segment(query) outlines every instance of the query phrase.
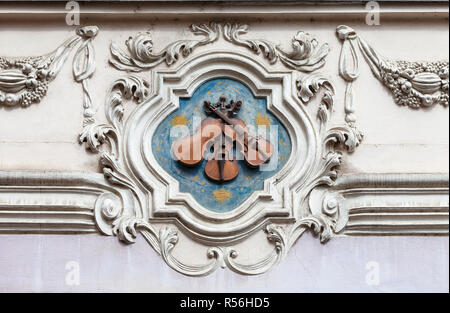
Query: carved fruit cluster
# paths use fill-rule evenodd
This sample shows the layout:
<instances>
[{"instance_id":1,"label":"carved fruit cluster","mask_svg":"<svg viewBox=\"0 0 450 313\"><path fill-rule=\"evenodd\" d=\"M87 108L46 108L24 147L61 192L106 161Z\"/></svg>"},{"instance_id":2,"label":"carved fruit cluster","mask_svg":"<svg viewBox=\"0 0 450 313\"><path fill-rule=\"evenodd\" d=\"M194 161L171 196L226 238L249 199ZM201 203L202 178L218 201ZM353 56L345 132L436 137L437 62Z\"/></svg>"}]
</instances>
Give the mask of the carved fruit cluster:
<instances>
[{"instance_id":1,"label":"carved fruit cluster","mask_svg":"<svg viewBox=\"0 0 450 313\"><path fill-rule=\"evenodd\" d=\"M33 103L37 103L41 101L46 95L48 90L48 84L49 83L45 82L38 81L34 89L33 89L22 94L21 103L22 107L27 107Z\"/></svg>"},{"instance_id":2,"label":"carved fruit cluster","mask_svg":"<svg viewBox=\"0 0 450 313\"><path fill-rule=\"evenodd\" d=\"M19 104L24 107L27 107L33 103L37 103L41 101L43 97L47 94L48 86L48 72L44 69L42 69L42 64L39 64L41 57L36 58L29 58L10 60L4 58L0 58L0 103L9 106L14 106Z\"/></svg>"},{"instance_id":3,"label":"carved fruit cluster","mask_svg":"<svg viewBox=\"0 0 450 313\"><path fill-rule=\"evenodd\" d=\"M393 92L396 104L417 108L423 106L428 107L438 103L444 106L448 106L449 98L449 62L414 62L398 61L396 62L382 62L380 74L385 85Z\"/></svg>"}]
</instances>

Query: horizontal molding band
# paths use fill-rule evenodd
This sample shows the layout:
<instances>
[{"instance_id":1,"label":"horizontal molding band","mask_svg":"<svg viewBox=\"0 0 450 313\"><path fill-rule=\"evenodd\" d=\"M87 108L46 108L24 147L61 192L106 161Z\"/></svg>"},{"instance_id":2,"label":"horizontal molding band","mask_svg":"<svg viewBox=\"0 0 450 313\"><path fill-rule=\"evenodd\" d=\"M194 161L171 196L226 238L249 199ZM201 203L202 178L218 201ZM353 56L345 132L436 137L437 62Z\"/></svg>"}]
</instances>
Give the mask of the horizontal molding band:
<instances>
[{"instance_id":1,"label":"horizontal molding band","mask_svg":"<svg viewBox=\"0 0 450 313\"><path fill-rule=\"evenodd\" d=\"M335 185L327 192L338 193L342 198L340 207L348 216L348 223L339 235L348 236L365 235L449 235L449 174L347 174L338 178ZM97 198L106 191L120 195L123 191L110 186L101 174L74 172L20 171L0 171L0 233L91 233L97 231L94 218L94 209Z\"/></svg>"},{"instance_id":2,"label":"horizontal molding band","mask_svg":"<svg viewBox=\"0 0 450 313\"><path fill-rule=\"evenodd\" d=\"M217 3L183 4L167 2L163 3L141 2L137 3L129 2L115 3L95 2L88 3L81 2L81 16L102 18L115 17L135 18L140 17L174 18L193 17L213 17L217 18L224 17L270 17L274 18L297 17L304 17L308 18L322 16L328 16L333 18L337 16L365 16L368 12L365 8L365 3L317 4L294 4L290 3L269 5L265 3L259 4L237 3ZM385 17L439 17L448 18L449 8L447 3L438 2L426 3L392 3L380 2L380 13ZM22 16L48 17L65 15L69 12L65 8L65 3L37 3L33 2L23 3L0 3L0 17L5 18L16 18Z\"/></svg>"},{"instance_id":3,"label":"horizontal molding band","mask_svg":"<svg viewBox=\"0 0 450 313\"><path fill-rule=\"evenodd\" d=\"M111 192L120 196L124 192L120 189L109 185L102 174L75 172L29 171L0 171L0 233L68 233L98 233L94 215L95 204L100 195Z\"/></svg>"},{"instance_id":4,"label":"horizontal molding band","mask_svg":"<svg viewBox=\"0 0 450 313\"><path fill-rule=\"evenodd\" d=\"M348 222L340 235L449 235L449 174L354 174L340 176L332 189L343 198L341 207L348 216Z\"/></svg>"},{"instance_id":5,"label":"horizontal molding band","mask_svg":"<svg viewBox=\"0 0 450 313\"><path fill-rule=\"evenodd\" d=\"M412 228L401 228L401 234L399 234L399 228L397 227L389 229L388 228L378 229L373 229L373 228L353 230L347 230L345 234L347 236L400 236L398 235L405 236L448 236L449 232L448 231L448 226L444 227L438 228L433 229L433 233L430 234L430 227L422 228L416 226Z\"/></svg>"},{"instance_id":6,"label":"horizontal molding band","mask_svg":"<svg viewBox=\"0 0 450 313\"><path fill-rule=\"evenodd\" d=\"M90 225L74 224L66 224L62 225L58 224L38 224L15 224L11 223L7 225L0 224L0 234L93 234L98 232L96 228Z\"/></svg>"},{"instance_id":7,"label":"horizontal molding band","mask_svg":"<svg viewBox=\"0 0 450 313\"><path fill-rule=\"evenodd\" d=\"M377 173L365 173L363 174L345 174L339 177L336 182L336 189L363 188L367 189L372 187L377 188L383 187L404 188L440 188L448 190L449 184L449 174L447 173L440 174L440 173L425 174L407 173L391 173L387 174Z\"/></svg>"}]
</instances>

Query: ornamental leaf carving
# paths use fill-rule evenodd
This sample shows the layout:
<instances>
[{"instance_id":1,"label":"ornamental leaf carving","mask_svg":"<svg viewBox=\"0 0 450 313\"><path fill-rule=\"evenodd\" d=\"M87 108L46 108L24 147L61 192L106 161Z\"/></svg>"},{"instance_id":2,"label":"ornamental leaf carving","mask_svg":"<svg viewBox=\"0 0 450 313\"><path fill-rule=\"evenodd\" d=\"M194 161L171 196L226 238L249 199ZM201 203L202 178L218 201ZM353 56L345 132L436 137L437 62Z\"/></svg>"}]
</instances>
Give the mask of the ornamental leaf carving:
<instances>
[{"instance_id":1,"label":"ornamental leaf carving","mask_svg":"<svg viewBox=\"0 0 450 313\"><path fill-rule=\"evenodd\" d=\"M311 72L324 66L326 57L330 51L328 44L319 45L317 40L309 34L301 31L296 34L292 40L292 45L293 51L289 52L284 51L270 41L258 39L244 39L240 36L248 33L248 25L230 24L226 24L224 27L224 35L226 40L235 44L247 47L257 54L262 54L268 59L271 64L275 63L278 59L288 67L300 71L307 72Z\"/></svg>"},{"instance_id":2,"label":"ornamental leaf carving","mask_svg":"<svg viewBox=\"0 0 450 313\"><path fill-rule=\"evenodd\" d=\"M113 43L111 46L111 53L114 57L109 61L113 66L120 70L139 72L146 69L150 69L164 62L169 66L177 62L181 55L185 57L191 54L196 47L208 44L217 40L220 34L219 25L212 23L211 24L191 25L191 32L195 35L204 37L203 39L185 40L180 40L170 44L160 52L156 53L153 52L153 40L150 32L140 33L136 37L131 37L125 42L128 50L128 54L122 51Z\"/></svg>"},{"instance_id":3,"label":"ornamental leaf carving","mask_svg":"<svg viewBox=\"0 0 450 313\"><path fill-rule=\"evenodd\" d=\"M288 52L284 51L276 45L268 40L262 39L244 39L240 36L247 34L249 29L249 25L231 24L227 24L223 25L213 22L209 24L195 25L191 25L191 32L195 35L203 37L203 39L181 40L171 43L159 52L154 52L153 38L150 32L139 33L135 37L131 37L126 41L127 53L122 51L113 43L110 48L112 56L110 62L115 68L125 71L138 72L153 68L162 63L165 63L170 66L177 62L181 56L186 57L190 55L197 47L213 43L218 40L223 31L224 39L236 45L243 46L248 48L257 54L263 54L266 59L272 64L280 60L283 64L292 69L305 72L311 72L320 68L325 65L325 59L330 50L328 44L319 45L318 41L308 33L301 31L296 34L292 40L292 51Z\"/></svg>"}]
</instances>

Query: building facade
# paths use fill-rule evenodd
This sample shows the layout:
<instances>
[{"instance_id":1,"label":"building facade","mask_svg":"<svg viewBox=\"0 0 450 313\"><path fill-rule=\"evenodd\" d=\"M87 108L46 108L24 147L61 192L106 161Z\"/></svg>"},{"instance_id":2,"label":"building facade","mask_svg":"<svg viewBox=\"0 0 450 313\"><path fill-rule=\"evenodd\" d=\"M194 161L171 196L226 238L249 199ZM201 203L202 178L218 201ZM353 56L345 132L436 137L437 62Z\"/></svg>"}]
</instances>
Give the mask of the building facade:
<instances>
[{"instance_id":1,"label":"building facade","mask_svg":"<svg viewBox=\"0 0 450 313\"><path fill-rule=\"evenodd\" d=\"M0 142L0 291L83 292L135 291L146 292L418 292L448 292L449 263L448 224L449 93L448 2L398 1L328 3L296 2L270 3L198 1L72 2L0 3Z\"/></svg>"}]
</instances>

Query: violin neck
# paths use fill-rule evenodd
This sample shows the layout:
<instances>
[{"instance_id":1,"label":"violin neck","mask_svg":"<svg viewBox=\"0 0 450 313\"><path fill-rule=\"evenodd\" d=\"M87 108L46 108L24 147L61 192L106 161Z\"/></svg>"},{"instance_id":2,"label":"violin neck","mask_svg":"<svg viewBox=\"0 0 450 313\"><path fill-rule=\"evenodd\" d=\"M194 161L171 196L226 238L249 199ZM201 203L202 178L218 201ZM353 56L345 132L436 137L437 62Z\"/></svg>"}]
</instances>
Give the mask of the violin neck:
<instances>
[{"instance_id":1,"label":"violin neck","mask_svg":"<svg viewBox=\"0 0 450 313\"><path fill-rule=\"evenodd\" d=\"M209 104L207 104L210 110L211 110L218 116L227 124L235 127L235 131L240 135L246 135L251 138L254 139L259 140L254 136L253 136L249 133L247 129L243 128L238 122L234 121L231 119L225 114L218 109L208 103Z\"/></svg>"},{"instance_id":2,"label":"violin neck","mask_svg":"<svg viewBox=\"0 0 450 313\"><path fill-rule=\"evenodd\" d=\"M218 116L225 122L230 125L235 126L236 124L235 122L230 119L227 115L222 112L217 108L213 106L209 103L206 103L206 104L211 111L212 111Z\"/></svg>"}]
</instances>

